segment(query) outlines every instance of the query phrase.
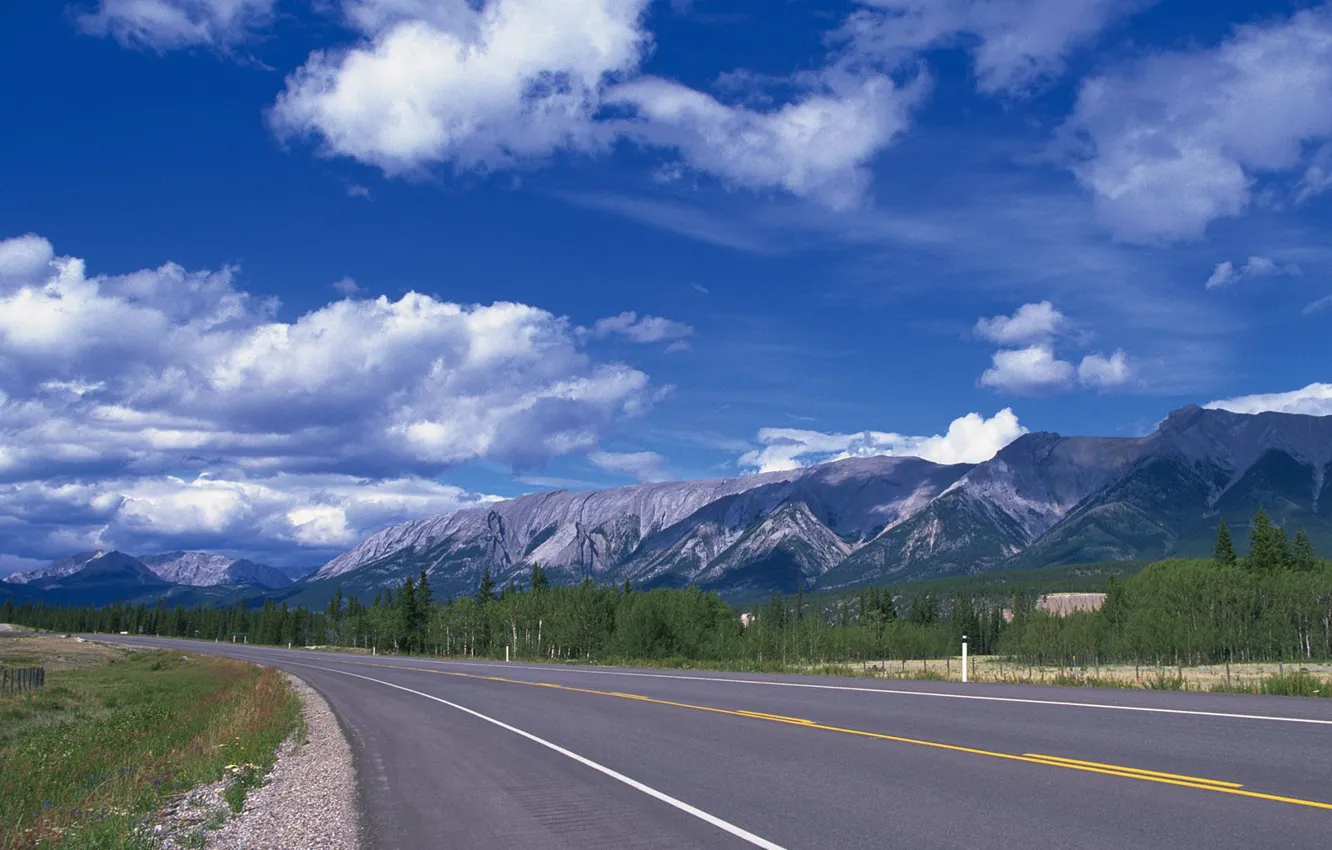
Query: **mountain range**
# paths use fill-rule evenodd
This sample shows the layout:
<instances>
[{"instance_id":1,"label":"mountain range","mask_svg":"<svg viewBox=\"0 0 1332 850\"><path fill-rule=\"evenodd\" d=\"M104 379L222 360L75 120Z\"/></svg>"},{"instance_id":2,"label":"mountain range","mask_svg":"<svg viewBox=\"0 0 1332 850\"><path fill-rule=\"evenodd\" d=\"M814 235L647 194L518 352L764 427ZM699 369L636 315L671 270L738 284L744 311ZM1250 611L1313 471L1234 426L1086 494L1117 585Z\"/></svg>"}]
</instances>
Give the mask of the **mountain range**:
<instances>
[{"instance_id":1,"label":"mountain range","mask_svg":"<svg viewBox=\"0 0 1332 850\"><path fill-rule=\"evenodd\" d=\"M365 597L425 570L440 595L473 592L487 569L498 584L524 581L538 562L553 582L630 582L639 587L702 587L734 598L800 588L825 590L1006 569L1209 554L1222 517L1241 542L1259 505L1280 524L1307 530L1321 551L1332 549L1332 418L1278 413L1242 414L1190 406L1172 413L1153 433L1140 437L1066 437L1051 433L1025 434L984 463L943 465L912 457L851 458L808 468L721 479L656 483L585 492L545 492L389 527L325 564L315 575L286 588L269 589L271 596L316 604L338 589ZM150 573L173 581L196 575L180 556L174 568L145 558ZM45 571L69 570L77 556L54 563Z\"/></svg>"},{"instance_id":2,"label":"mountain range","mask_svg":"<svg viewBox=\"0 0 1332 850\"><path fill-rule=\"evenodd\" d=\"M0 594L20 598L47 598L71 604L99 603L123 599L136 600L165 596L178 601L208 601L241 595L263 594L292 586L296 581L288 572L247 560L209 553L178 551L137 558L118 551L96 550L63 557L42 568L5 577Z\"/></svg>"}]
</instances>

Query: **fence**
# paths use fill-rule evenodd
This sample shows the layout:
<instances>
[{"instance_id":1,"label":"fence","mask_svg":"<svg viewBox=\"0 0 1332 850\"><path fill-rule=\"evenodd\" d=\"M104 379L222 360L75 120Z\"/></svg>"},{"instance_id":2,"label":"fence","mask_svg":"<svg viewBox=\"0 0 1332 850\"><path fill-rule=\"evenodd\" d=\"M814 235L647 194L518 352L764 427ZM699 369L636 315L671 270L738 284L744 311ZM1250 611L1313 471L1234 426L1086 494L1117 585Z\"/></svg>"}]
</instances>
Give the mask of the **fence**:
<instances>
[{"instance_id":1,"label":"fence","mask_svg":"<svg viewBox=\"0 0 1332 850\"><path fill-rule=\"evenodd\" d=\"M0 668L0 696L16 694L42 687L45 683L45 668L41 667L15 669Z\"/></svg>"}]
</instances>

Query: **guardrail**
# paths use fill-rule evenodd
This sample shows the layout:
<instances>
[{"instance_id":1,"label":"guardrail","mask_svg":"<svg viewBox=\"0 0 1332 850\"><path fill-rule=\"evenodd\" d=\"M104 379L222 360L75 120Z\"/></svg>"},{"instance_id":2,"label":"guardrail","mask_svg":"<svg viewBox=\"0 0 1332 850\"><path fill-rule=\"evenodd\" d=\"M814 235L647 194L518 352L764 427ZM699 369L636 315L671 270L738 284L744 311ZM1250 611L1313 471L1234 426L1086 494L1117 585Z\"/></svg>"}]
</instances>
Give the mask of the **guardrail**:
<instances>
[{"instance_id":1,"label":"guardrail","mask_svg":"<svg viewBox=\"0 0 1332 850\"><path fill-rule=\"evenodd\" d=\"M46 671L44 667L34 667L32 668L0 668L0 696L13 695L36 689L45 686L45 677Z\"/></svg>"}]
</instances>

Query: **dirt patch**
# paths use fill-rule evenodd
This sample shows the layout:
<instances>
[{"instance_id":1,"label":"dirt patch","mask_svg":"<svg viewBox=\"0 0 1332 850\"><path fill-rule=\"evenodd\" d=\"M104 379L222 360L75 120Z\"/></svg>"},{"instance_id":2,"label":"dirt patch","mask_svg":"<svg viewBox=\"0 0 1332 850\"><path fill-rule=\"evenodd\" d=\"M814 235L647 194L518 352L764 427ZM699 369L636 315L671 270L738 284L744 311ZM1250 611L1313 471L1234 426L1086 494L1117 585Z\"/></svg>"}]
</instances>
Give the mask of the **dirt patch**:
<instances>
[{"instance_id":1,"label":"dirt patch","mask_svg":"<svg viewBox=\"0 0 1332 850\"><path fill-rule=\"evenodd\" d=\"M0 640L0 666L44 666L50 671L60 671L98 666L112 660L123 659L137 650L129 647L106 644L80 638L45 634L33 636L9 637Z\"/></svg>"}]
</instances>

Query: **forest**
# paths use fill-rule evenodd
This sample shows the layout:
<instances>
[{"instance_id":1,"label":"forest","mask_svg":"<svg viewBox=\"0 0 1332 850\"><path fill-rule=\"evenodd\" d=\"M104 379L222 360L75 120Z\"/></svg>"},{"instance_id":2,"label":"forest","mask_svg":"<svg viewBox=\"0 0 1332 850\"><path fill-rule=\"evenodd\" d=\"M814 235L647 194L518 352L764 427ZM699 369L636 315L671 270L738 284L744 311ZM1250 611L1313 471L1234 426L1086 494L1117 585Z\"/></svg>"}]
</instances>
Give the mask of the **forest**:
<instances>
[{"instance_id":1,"label":"forest","mask_svg":"<svg viewBox=\"0 0 1332 850\"><path fill-rule=\"evenodd\" d=\"M0 605L0 621L66 632L116 632L278 645L356 647L379 653L409 653L456 657L553 660L719 666L735 669L776 670L869 661L945 658L958 654L964 634L974 655L1006 655L1020 663L1046 665L1125 663L1156 667L1265 661L1332 659L1332 565L1321 559L1302 531L1292 540L1260 510L1250 527L1248 553L1241 558L1223 521L1212 559L1166 559L1124 579L1108 578L1104 605L1097 611L1058 616L1038 610L1036 594L1019 588L1004 598L895 593L892 587L863 587L845 596L808 601L802 592L738 610L713 594L694 589L636 589L630 586L598 586L589 579L576 586L552 586L538 564L523 585L496 586L487 571L474 594L437 600L425 572L379 594L368 603L337 593L324 611L267 602L260 608L150 605L59 608L28 603Z\"/></svg>"}]
</instances>

